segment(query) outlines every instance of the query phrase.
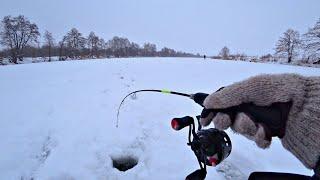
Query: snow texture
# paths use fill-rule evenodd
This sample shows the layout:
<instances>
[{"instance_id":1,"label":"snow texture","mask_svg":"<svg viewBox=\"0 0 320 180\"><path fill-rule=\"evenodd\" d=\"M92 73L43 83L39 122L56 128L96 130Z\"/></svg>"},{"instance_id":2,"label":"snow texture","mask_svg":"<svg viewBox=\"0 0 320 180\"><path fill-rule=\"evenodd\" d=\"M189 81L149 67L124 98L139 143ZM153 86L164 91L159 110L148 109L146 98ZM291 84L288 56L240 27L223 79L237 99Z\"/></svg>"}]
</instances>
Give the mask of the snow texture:
<instances>
[{"instance_id":1,"label":"snow texture","mask_svg":"<svg viewBox=\"0 0 320 180\"><path fill-rule=\"evenodd\" d=\"M116 111L121 100L130 91L147 88L156 89L167 89L189 93L203 92L210 93L221 87L254 75L265 73L277 73L292 72L304 75L320 75L320 69L283 65L251 63L245 62L204 60L189 58L132 58L128 59L109 59L99 60L58 62L4 66L0 67L0 111L1 117L0 128L0 179L80 180L91 179L105 180L131 179L184 179L186 175L197 169L198 165L195 157L187 145L187 129L178 132L171 129L170 120L174 117L181 117L187 115L195 116L201 112L201 107L186 98L160 94L148 93L142 93L127 100L121 110L119 128L116 128ZM260 149L252 142L239 135L227 131L233 143L233 150L225 162L215 168L209 168L207 179L231 179L232 176L238 179L245 179L252 171L269 171L290 172L311 175L312 171L308 170L292 155L283 148L279 140L275 139L269 149L265 150ZM138 160L138 164L130 170L123 172L112 167L112 158L123 158L129 156Z\"/></svg>"}]
</instances>

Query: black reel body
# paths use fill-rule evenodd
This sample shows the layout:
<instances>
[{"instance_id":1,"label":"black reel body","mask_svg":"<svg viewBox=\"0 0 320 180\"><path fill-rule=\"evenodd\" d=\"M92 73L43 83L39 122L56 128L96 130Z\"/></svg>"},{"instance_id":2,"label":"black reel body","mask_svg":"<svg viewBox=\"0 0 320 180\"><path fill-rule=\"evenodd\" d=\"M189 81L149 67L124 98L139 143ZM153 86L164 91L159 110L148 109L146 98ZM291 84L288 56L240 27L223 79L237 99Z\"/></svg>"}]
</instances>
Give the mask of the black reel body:
<instances>
[{"instance_id":1,"label":"black reel body","mask_svg":"<svg viewBox=\"0 0 320 180\"><path fill-rule=\"evenodd\" d=\"M180 118L175 118L171 121L171 125L173 129L177 130L181 130L185 127L189 126L189 130L188 143L187 143L195 154L199 163L200 169L190 174L186 179L204 179L206 175L206 166L216 166L229 156L231 152L232 148L231 140L227 134L223 131L214 128L206 129L201 129L201 126L199 122L199 117L197 117L198 123L198 132L195 131L195 125L194 120L191 116L187 116Z\"/></svg>"},{"instance_id":2,"label":"black reel body","mask_svg":"<svg viewBox=\"0 0 320 180\"><path fill-rule=\"evenodd\" d=\"M230 155L232 147L231 141L228 135L223 131L214 128L210 128L210 129L201 130L197 132L197 136L200 138L196 141L199 141L201 146L200 149L202 149L205 156L206 156L205 161L206 165L211 166L216 166ZM201 154L200 154L196 154L198 158L199 155L201 159Z\"/></svg>"}]
</instances>

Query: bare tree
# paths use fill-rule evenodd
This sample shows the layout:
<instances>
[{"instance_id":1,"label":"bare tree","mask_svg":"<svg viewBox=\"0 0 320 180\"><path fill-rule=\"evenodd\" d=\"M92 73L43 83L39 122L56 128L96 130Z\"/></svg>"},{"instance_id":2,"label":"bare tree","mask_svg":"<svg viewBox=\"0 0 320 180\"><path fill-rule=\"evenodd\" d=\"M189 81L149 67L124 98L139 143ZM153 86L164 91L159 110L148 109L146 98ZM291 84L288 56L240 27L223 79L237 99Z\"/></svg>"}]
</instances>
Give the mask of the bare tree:
<instances>
[{"instance_id":1,"label":"bare tree","mask_svg":"<svg viewBox=\"0 0 320 180\"><path fill-rule=\"evenodd\" d=\"M306 34L304 34L304 46L305 52L307 55L308 56L307 59L310 60L317 62L320 61L320 19L319 19L314 26L315 27L310 28Z\"/></svg>"},{"instance_id":2,"label":"bare tree","mask_svg":"<svg viewBox=\"0 0 320 180\"><path fill-rule=\"evenodd\" d=\"M66 38L65 39L65 35L59 43L58 42L59 46L59 61L62 61L66 59L64 56L66 54L64 53Z\"/></svg>"},{"instance_id":3,"label":"bare tree","mask_svg":"<svg viewBox=\"0 0 320 180\"><path fill-rule=\"evenodd\" d=\"M54 45L54 39L52 35L52 33L51 33L46 30L44 35L45 45L48 50L48 54L49 62L51 61L51 54L52 48Z\"/></svg>"},{"instance_id":4,"label":"bare tree","mask_svg":"<svg viewBox=\"0 0 320 180\"><path fill-rule=\"evenodd\" d=\"M0 65L4 64L3 63L3 60L5 56L5 52L4 51L0 51Z\"/></svg>"},{"instance_id":5,"label":"bare tree","mask_svg":"<svg viewBox=\"0 0 320 180\"><path fill-rule=\"evenodd\" d=\"M133 56L138 56L142 53L140 53L140 48L139 44L132 42L131 42L129 47L128 50L128 56L135 57Z\"/></svg>"},{"instance_id":6,"label":"bare tree","mask_svg":"<svg viewBox=\"0 0 320 180\"><path fill-rule=\"evenodd\" d=\"M18 17L5 16L2 21L2 28L0 33L1 39L0 41L2 45L3 45L10 49L10 60L14 63L18 63L18 59L23 61L23 51L26 45L31 42L37 42L37 40L40 34L38 30L38 28L36 24L30 22L28 19L21 15L17 16Z\"/></svg>"},{"instance_id":7,"label":"bare tree","mask_svg":"<svg viewBox=\"0 0 320 180\"><path fill-rule=\"evenodd\" d=\"M149 43L145 43L143 46L143 52L145 56L155 56L157 53L157 49L155 44Z\"/></svg>"},{"instance_id":8,"label":"bare tree","mask_svg":"<svg viewBox=\"0 0 320 180\"><path fill-rule=\"evenodd\" d=\"M244 53L237 53L233 55L233 59L235 60L239 60L244 61L247 59L247 55Z\"/></svg>"},{"instance_id":9,"label":"bare tree","mask_svg":"<svg viewBox=\"0 0 320 180\"><path fill-rule=\"evenodd\" d=\"M131 45L130 41L126 38L123 38L115 36L115 37L107 42L107 47L109 52L116 57L127 57L128 55L129 50Z\"/></svg>"},{"instance_id":10,"label":"bare tree","mask_svg":"<svg viewBox=\"0 0 320 180\"><path fill-rule=\"evenodd\" d=\"M99 49L99 40L100 40L98 36L96 36L94 32L90 32L90 33L87 39L87 44L90 51L90 57L98 56L97 55L97 53Z\"/></svg>"},{"instance_id":11,"label":"bare tree","mask_svg":"<svg viewBox=\"0 0 320 180\"><path fill-rule=\"evenodd\" d=\"M230 55L230 51L228 47L224 46L221 50L219 54L220 57L222 57L222 59L229 59Z\"/></svg>"},{"instance_id":12,"label":"bare tree","mask_svg":"<svg viewBox=\"0 0 320 180\"><path fill-rule=\"evenodd\" d=\"M274 59L272 55L270 54L265 54L267 55L263 55L260 57L260 61L265 62L272 62Z\"/></svg>"},{"instance_id":13,"label":"bare tree","mask_svg":"<svg viewBox=\"0 0 320 180\"><path fill-rule=\"evenodd\" d=\"M163 47L159 53L160 56L167 57L172 57L176 56L176 51L172 49L165 47L164 48Z\"/></svg>"},{"instance_id":14,"label":"bare tree","mask_svg":"<svg viewBox=\"0 0 320 180\"><path fill-rule=\"evenodd\" d=\"M76 28L72 28L67 34L65 37L64 37L67 48L68 54L69 57L72 58L80 57L81 50L84 48L85 48L86 40L82 35Z\"/></svg>"},{"instance_id":15,"label":"bare tree","mask_svg":"<svg viewBox=\"0 0 320 180\"><path fill-rule=\"evenodd\" d=\"M100 38L97 45L98 52L97 53L97 57L100 58L100 56L105 56L106 54L106 43L104 39L102 38Z\"/></svg>"},{"instance_id":16,"label":"bare tree","mask_svg":"<svg viewBox=\"0 0 320 180\"><path fill-rule=\"evenodd\" d=\"M287 58L287 62L290 63L292 62L293 58L295 58L298 54L297 50L301 44L301 42L299 32L291 29L288 29L278 41L275 48L276 52L276 55L279 55L283 57Z\"/></svg>"}]
</instances>

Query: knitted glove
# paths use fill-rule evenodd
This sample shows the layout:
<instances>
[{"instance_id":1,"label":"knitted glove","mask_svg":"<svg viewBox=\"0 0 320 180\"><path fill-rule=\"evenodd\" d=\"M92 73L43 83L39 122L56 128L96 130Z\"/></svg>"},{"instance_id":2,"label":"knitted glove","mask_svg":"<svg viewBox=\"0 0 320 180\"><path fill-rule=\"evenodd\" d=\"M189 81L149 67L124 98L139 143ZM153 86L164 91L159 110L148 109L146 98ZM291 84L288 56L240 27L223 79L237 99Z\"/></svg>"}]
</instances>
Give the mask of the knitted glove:
<instances>
[{"instance_id":1,"label":"knitted glove","mask_svg":"<svg viewBox=\"0 0 320 180\"><path fill-rule=\"evenodd\" d=\"M253 77L241 82L236 83L210 95L205 99L203 104L205 108L204 111L211 109L216 109L219 113L203 113L200 121L202 125L206 126L212 121L217 129L226 129L229 127L235 131L256 142L259 147L266 148L271 144L272 137L276 136L280 138L283 146L292 153L308 168L314 169L320 156L320 77L305 77L295 74L281 74L277 75L261 75ZM254 114L250 114L241 111L241 108L234 108L239 107L245 104L249 104L279 109L281 117L279 122L265 121L259 121ZM280 124L279 128L272 128L273 123ZM221 110L228 109L225 111ZM268 116L267 112L265 115Z\"/></svg>"}]
</instances>

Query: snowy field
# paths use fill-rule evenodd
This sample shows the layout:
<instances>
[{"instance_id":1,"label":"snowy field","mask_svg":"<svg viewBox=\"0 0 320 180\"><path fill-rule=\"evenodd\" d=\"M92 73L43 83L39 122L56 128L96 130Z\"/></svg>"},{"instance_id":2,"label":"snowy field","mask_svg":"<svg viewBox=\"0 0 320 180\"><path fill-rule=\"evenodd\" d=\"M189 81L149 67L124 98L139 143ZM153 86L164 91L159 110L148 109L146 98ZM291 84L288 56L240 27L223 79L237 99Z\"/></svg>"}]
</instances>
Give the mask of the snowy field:
<instances>
[{"instance_id":1,"label":"snowy field","mask_svg":"<svg viewBox=\"0 0 320 180\"><path fill-rule=\"evenodd\" d=\"M225 85L262 73L278 73L291 72L307 75L320 75L320 69L292 66L229 61L220 61L186 58L134 58L130 59L114 59L59 62L29 64L0 67L0 137L0 179L10 179L69 180L106 179L110 180L125 179L167 179L172 180L181 179L199 167L191 150L186 146L187 138L187 129L178 132L171 129L170 122L173 117L179 117L187 115L195 116L201 112L201 108L191 100L171 95L155 94L150 93L138 94L136 99L128 99L121 110L119 128L116 128L116 112L121 99L130 91L147 88L156 89L167 89L189 93L203 92L210 93ZM239 179L245 179L253 171L271 171L290 172L311 175L311 171L307 169L287 151L282 148L280 141L274 139L270 149L264 150L258 149L254 143L241 136L228 131L233 143L233 150L224 163L215 168L209 168L207 179L225 179L223 171L230 171L229 166L237 169ZM134 168L125 172L121 172L112 167L112 159L127 155L135 157L140 161Z\"/></svg>"}]
</instances>

